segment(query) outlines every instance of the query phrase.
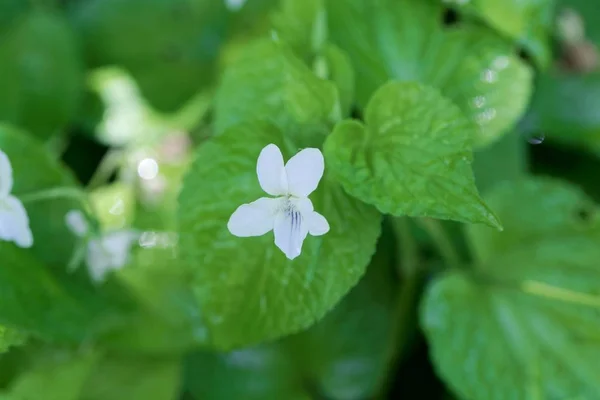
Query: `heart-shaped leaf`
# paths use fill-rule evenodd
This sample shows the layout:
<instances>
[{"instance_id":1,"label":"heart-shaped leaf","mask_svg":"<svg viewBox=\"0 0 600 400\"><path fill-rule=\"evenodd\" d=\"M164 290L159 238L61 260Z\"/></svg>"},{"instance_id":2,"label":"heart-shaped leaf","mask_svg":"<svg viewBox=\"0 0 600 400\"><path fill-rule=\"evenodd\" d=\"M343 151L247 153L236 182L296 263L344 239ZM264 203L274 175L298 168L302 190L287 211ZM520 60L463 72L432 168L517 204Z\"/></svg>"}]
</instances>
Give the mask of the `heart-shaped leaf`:
<instances>
[{"instance_id":1,"label":"heart-shaped leaf","mask_svg":"<svg viewBox=\"0 0 600 400\"><path fill-rule=\"evenodd\" d=\"M400 216L407 215L415 217L425 216L474 223L484 223L499 228L499 221L480 198L476 188L471 167L472 155L470 143L474 127L454 104L442 96L434 89L415 83L391 82L379 89L370 102L365 113L365 125L355 121L342 121L326 141L325 154L332 171L348 192L360 199L376 206L381 212Z\"/></svg>"},{"instance_id":2,"label":"heart-shaped leaf","mask_svg":"<svg viewBox=\"0 0 600 400\"><path fill-rule=\"evenodd\" d=\"M482 227L470 226L468 233L477 261L472 271L451 273L436 279L428 290L423 303L421 321L432 348L432 355L439 374L461 398L472 399L487 398L492 392L496 398L528 399L534 396L541 398L594 398L600 390L600 378L596 372L599 366L600 345L598 341L600 297L600 271L598 261L600 257L600 221L595 213L598 208L579 190L565 183L544 179L536 179L501 185L490 194L489 201L503 219L506 232L500 233Z\"/></svg>"},{"instance_id":3,"label":"heart-shaped leaf","mask_svg":"<svg viewBox=\"0 0 600 400\"><path fill-rule=\"evenodd\" d=\"M328 81L317 78L307 66L283 43L265 40L254 43L246 48L235 63L226 71L217 94L215 127L217 132L221 132L244 121L267 120L276 125L300 146L320 146L328 133L332 124L340 118L341 110L335 85Z\"/></svg>"},{"instance_id":4,"label":"heart-shaped leaf","mask_svg":"<svg viewBox=\"0 0 600 400\"><path fill-rule=\"evenodd\" d=\"M380 214L373 208L350 197L333 181L326 176L311 197L315 209L326 217L331 228L330 232L320 237L308 237L304 243L302 253L297 259L290 261L274 246L272 232L261 237L243 238L235 237L227 230L227 222L238 206L255 200L265 195L260 188L256 173L256 161L263 147L270 143L278 144L287 159L296 152L296 147L286 140L281 132L271 124L245 124L230 129L201 146L187 175L179 199L178 221L180 230L180 261L193 274L190 281L209 330L211 343L218 348L233 348L272 339L304 329L320 318L337 303L362 276L373 252L380 229Z\"/></svg>"}]
</instances>

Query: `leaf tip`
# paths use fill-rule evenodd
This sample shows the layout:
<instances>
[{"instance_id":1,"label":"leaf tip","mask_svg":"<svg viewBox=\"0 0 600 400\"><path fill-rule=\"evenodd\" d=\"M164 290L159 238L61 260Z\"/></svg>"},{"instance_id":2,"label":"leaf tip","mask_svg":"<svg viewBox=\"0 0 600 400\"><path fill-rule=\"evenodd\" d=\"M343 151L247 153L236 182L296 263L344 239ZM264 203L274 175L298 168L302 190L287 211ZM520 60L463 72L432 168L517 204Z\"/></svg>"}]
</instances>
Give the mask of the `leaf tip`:
<instances>
[{"instance_id":1,"label":"leaf tip","mask_svg":"<svg viewBox=\"0 0 600 400\"><path fill-rule=\"evenodd\" d=\"M489 226L496 229L496 230L500 232L504 231L504 228L500 220L494 213L490 212L487 216L485 223Z\"/></svg>"}]
</instances>

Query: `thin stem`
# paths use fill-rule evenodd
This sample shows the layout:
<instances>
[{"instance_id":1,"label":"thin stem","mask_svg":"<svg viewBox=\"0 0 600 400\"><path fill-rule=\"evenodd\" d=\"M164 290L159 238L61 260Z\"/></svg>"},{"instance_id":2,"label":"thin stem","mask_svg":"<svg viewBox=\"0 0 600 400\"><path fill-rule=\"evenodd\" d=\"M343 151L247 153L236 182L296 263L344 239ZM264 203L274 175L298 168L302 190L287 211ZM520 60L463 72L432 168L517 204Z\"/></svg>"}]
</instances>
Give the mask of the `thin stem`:
<instances>
[{"instance_id":1,"label":"thin stem","mask_svg":"<svg viewBox=\"0 0 600 400\"><path fill-rule=\"evenodd\" d=\"M387 378L380 387L381 399L393 382L391 374L403 353L404 345L411 329L414 325L413 321L416 317L415 303L418 299L421 285L426 272L423 268L419 268L421 261L419 256L418 247L411 232L410 221L407 217L394 219L394 228L398 242L397 263L396 269L401 279L397 288L394 312L390 332L386 362L388 374Z\"/></svg>"},{"instance_id":2,"label":"thin stem","mask_svg":"<svg viewBox=\"0 0 600 400\"><path fill-rule=\"evenodd\" d=\"M445 264L451 268L459 268L462 263L460 257L448 235L438 220L427 218L421 218L416 220L422 228L428 233L436 246Z\"/></svg>"},{"instance_id":3,"label":"thin stem","mask_svg":"<svg viewBox=\"0 0 600 400\"><path fill-rule=\"evenodd\" d=\"M410 227L410 220L406 217L402 218L396 218L394 221L394 226L397 236L399 244L399 249L398 260L400 261L397 265L398 273L402 276L412 275L417 271L419 260L418 247L412 235Z\"/></svg>"},{"instance_id":4,"label":"thin stem","mask_svg":"<svg viewBox=\"0 0 600 400\"><path fill-rule=\"evenodd\" d=\"M119 150L111 150L104 156L89 182L86 189L90 190L94 189L102 185L108 181L113 173L117 170L123 159L123 151Z\"/></svg>"},{"instance_id":5,"label":"thin stem","mask_svg":"<svg viewBox=\"0 0 600 400\"><path fill-rule=\"evenodd\" d=\"M71 272L75 271L82 261L85 255L86 245L86 241L80 240L77 245L72 255L67 267L67 271Z\"/></svg>"},{"instance_id":6,"label":"thin stem","mask_svg":"<svg viewBox=\"0 0 600 400\"><path fill-rule=\"evenodd\" d=\"M45 144L46 148L48 149L55 159L59 160L66 150L69 144L69 139L64 135L55 135L47 140Z\"/></svg>"},{"instance_id":7,"label":"thin stem","mask_svg":"<svg viewBox=\"0 0 600 400\"><path fill-rule=\"evenodd\" d=\"M54 188L31 193L19 196L20 200L24 203L30 203L47 200L56 199L60 198L71 199L87 204L88 200L85 193L82 190L75 187L57 187L59 188Z\"/></svg>"}]
</instances>

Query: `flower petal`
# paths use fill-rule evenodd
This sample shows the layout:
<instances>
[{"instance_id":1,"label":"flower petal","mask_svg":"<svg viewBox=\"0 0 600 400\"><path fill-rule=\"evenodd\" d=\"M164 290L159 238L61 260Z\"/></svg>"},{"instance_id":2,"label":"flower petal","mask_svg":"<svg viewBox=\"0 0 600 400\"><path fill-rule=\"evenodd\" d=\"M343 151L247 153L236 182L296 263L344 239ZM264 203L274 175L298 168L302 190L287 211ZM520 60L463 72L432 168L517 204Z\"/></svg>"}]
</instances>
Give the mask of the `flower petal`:
<instances>
[{"instance_id":1,"label":"flower petal","mask_svg":"<svg viewBox=\"0 0 600 400\"><path fill-rule=\"evenodd\" d=\"M305 197L291 197L289 200L292 206L301 213L305 217L309 215L313 212L314 208L312 203L311 200Z\"/></svg>"},{"instance_id":2,"label":"flower petal","mask_svg":"<svg viewBox=\"0 0 600 400\"><path fill-rule=\"evenodd\" d=\"M232 234L239 237L245 237L260 236L272 230L275 222L275 216L280 207L282 199L261 198L251 203L245 204L237 208L228 221L227 227Z\"/></svg>"},{"instance_id":3,"label":"flower petal","mask_svg":"<svg viewBox=\"0 0 600 400\"><path fill-rule=\"evenodd\" d=\"M10 194L13 184L13 174L12 167L10 161L8 157L5 153L0 150L0 196Z\"/></svg>"},{"instance_id":4,"label":"flower petal","mask_svg":"<svg viewBox=\"0 0 600 400\"><path fill-rule=\"evenodd\" d=\"M261 152L258 158L257 165L257 174L261 188L267 193L274 196L285 195L288 191L288 184L282 154L279 148L273 144L268 144Z\"/></svg>"},{"instance_id":5,"label":"flower petal","mask_svg":"<svg viewBox=\"0 0 600 400\"><path fill-rule=\"evenodd\" d=\"M129 258L132 245L137 240L139 236L136 232L130 231L115 231L107 234L99 238L90 240L86 259L91 277L96 282L101 282L105 280L108 272L122 268L129 262Z\"/></svg>"},{"instance_id":6,"label":"flower petal","mask_svg":"<svg viewBox=\"0 0 600 400\"><path fill-rule=\"evenodd\" d=\"M302 244L308 233L308 226L300 211L294 210L284 213L279 213L276 218L274 229L275 245L284 252L288 259L292 260L301 254Z\"/></svg>"},{"instance_id":7,"label":"flower petal","mask_svg":"<svg viewBox=\"0 0 600 400\"><path fill-rule=\"evenodd\" d=\"M330 229L330 227L325 217L317 212L314 211L306 218L310 235L317 236L326 234Z\"/></svg>"},{"instance_id":8,"label":"flower petal","mask_svg":"<svg viewBox=\"0 0 600 400\"><path fill-rule=\"evenodd\" d=\"M324 169L324 159L320 150L315 148L308 148L301 151L289 160L285 166L289 188L289 193L298 197L308 197L317 187L323 175Z\"/></svg>"},{"instance_id":9,"label":"flower petal","mask_svg":"<svg viewBox=\"0 0 600 400\"><path fill-rule=\"evenodd\" d=\"M84 236L88 233L89 229L89 225L82 211L78 210L70 210L65 216L65 222L68 228L76 235L80 237Z\"/></svg>"},{"instance_id":10,"label":"flower petal","mask_svg":"<svg viewBox=\"0 0 600 400\"><path fill-rule=\"evenodd\" d=\"M10 195L0 200L0 240L10 241L14 242L18 246L24 248L30 248L33 244L33 236L29 224L29 219L26 210L19 199Z\"/></svg>"},{"instance_id":11,"label":"flower petal","mask_svg":"<svg viewBox=\"0 0 600 400\"><path fill-rule=\"evenodd\" d=\"M110 257L107 252L103 247L100 239L93 239L89 241L86 256L86 262L90 276L95 283L103 282L106 278L107 273L110 271Z\"/></svg>"}]
</instances>

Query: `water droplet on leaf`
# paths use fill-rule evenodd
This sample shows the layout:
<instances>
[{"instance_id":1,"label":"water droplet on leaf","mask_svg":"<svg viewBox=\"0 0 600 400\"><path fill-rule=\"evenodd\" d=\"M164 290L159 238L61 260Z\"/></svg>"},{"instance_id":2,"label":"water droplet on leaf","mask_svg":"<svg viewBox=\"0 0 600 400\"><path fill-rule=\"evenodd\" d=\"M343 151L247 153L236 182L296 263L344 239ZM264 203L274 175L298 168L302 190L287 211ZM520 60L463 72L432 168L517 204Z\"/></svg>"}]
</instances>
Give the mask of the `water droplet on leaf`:
<instances>
[{"instance_id":1,"label":"water droplet on leaf","mask_svg":"<svg viewBox=\"0 0 600 400\"><path fill-rule=\"evenodd\" d=\"M545 134L541 133L535 133L537 134L532 134L527 137L527 141L531 144L536 145L541 144L545 139Z\"/></svg>"}]
</instances>

